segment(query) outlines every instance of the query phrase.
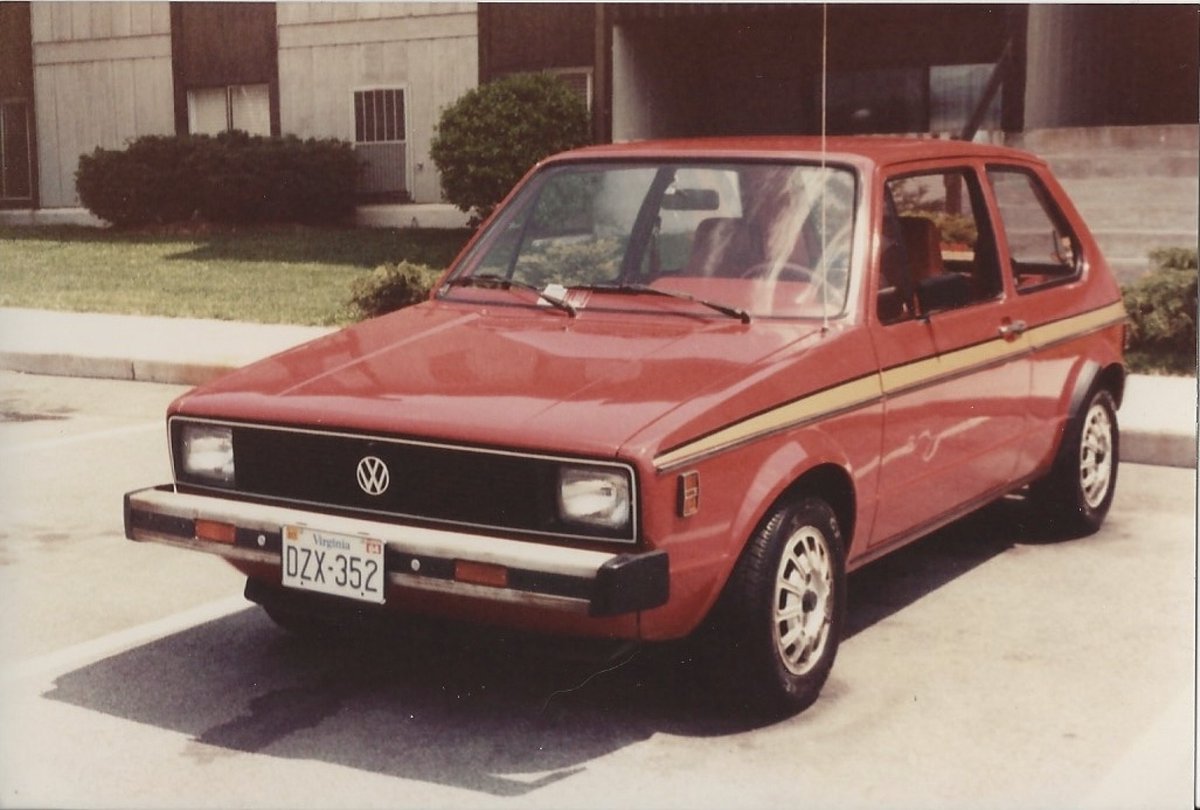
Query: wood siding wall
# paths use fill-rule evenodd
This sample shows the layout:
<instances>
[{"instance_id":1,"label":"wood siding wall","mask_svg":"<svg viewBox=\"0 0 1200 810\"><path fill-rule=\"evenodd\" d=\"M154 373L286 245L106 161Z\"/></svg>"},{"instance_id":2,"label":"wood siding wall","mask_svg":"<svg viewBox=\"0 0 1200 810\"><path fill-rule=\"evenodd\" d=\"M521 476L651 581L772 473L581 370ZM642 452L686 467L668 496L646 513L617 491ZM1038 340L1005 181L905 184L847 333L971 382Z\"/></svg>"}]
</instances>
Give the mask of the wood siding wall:
<instances>
[{"instance_id":1,"label":"wood siding wall","mask_svg":"<svg viewBox=\"0 0 1200 810\"><path fill-rule=\"evenodd\" d=\"M148 134L172 134L174 130L169 4L162 2L47 2L43 0L31 4L32 53L36 93L35 104L38 139L40 197L43 208L78 206L74 180L79 155L99 147L120 148L129 139Z\"/></svg>"},{"instance_id":2,"label":"wood siding wall","mask_svg":"<svg viewBox=\"0 0 1200 810\"><path fill-rule=\"evenodd\" d=\"M282 3L277 7L281 122L284 133L355 140L353 92L370 88L404 88L407 124L408 191L416 202L440 202L440 182L428 152L440 111L478 83L478 44L475 3Z\"/></svg>"},{"instance_id":3,"label":"wood siding wall","mask_svg":"<svg viewBox=\"0 0 1200 810\"><path fill-rule=\"evenodd\" d=\"M0 6L0 98L31 98L33 93L32 72L32 59L30 35L30 4L26 2L2 2Z\"/></svg>"},{"instance_id":4,"label":"wood siding wall","mask_svg":"<svg viewBox=\"0 0 1200 810\"><path fill-rule=\"evenodd\" d=\"M1200 22L1195 5L1031 5L1029 21L1025 129L1083 126L1195 123L1200 112L1200 39L1197 27Z\"/></svg>"},{"instance_id":5,"label":"wood siding wall","mask_svg":"<svg viewBox=\"0 0 1200 810\"><path fill-rule=\"evenodd\" d=\"M267 2L177 2L171 4L174 66L177 83L175 103L176 128L179 133L188 132L187 89L255 84L267 84L270 89L271 134L280 135L278 89L276 27L276 4Z\"/></svg>"},{"instance_id":6,"label":"wood siding wall","mask_svg":"<svg viewBox=\"0 0 1200 810\"><path fill-rule=\"evenodd\" d=\"M536 71L551 68L592 67L595 59L594 45L596 12L594 5L587 3L484 3L479 9L480 63L480 82L486 82L496 77L516 72Z\"/></svg>"}]
</instances>

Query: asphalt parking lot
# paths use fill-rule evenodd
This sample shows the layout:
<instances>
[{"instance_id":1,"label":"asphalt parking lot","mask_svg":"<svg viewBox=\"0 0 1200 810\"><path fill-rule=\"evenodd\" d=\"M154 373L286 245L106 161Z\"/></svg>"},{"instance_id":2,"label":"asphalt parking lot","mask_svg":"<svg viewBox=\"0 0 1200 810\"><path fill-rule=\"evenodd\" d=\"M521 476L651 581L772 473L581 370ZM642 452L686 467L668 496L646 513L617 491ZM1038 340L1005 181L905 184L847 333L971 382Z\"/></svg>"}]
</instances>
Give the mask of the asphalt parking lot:
<instances>
[{"instance_id":1,"label":"asphalt parking lot","mask_svg":"<svg viewBox=\"0 0 1200 810\"><path fill-rule=\"evenodd\" d=\"M1018 497L1006 500L850 577L849 636L820 702L800 717L764 726L732 716L708 695L682 647L643 650L605 662L577 659L478 629L418 629L316 648L285 636L241 596L241 578L218 560L123 540L120 504L123 491L169 479L162 410L182 388L142 383L0 374L0 806L245 807L766 807L1193 807L1195 692L1195 470L1123 464L1114 508L1104 529L1091 539L1063 542L1042 536Z\"/></svg>"}]
</instances>

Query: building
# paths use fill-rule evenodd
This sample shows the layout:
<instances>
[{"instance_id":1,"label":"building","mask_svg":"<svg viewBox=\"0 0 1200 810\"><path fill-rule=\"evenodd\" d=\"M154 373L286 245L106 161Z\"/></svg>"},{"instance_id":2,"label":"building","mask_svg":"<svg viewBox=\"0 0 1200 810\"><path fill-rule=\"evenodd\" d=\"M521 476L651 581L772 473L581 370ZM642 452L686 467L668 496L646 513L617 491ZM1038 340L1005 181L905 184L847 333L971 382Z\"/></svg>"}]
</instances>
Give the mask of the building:
<instances>
[{"instance_id":1,"label":"building","mask_svg":"<svg viewBox=\"0 0 1200 810\"><path fill-rule=\"evenodd\" d=\"M129 139L152 134L214 133L235 128L266 135L288 133L306 137L334 137L353 142L368 167L360 185L365 199L440 202L440 186L427 154L439 110L476 84L478 78L475 4L468 3L293 3L5 2L0 4L0 135L3 166L0 207L50 209L78 206L74 177L79 155L99 147L120 149Z\"/></svg>"},{"instance_id":2,"label":"building","mask_svg":"<svg viewBox=\"0 0 1200 810\"><path fill-rule=\"evenodd\" d=\"M1030 148L1049 157L1120 271L1138 272L1150 246L1196 244L1200 133L1200 5L766 4L720 3L268 3L0 2L0 208L53 209L78 205L73 179L79 155L98 147L117 148L138 135L217 131L230 128L351 140L367 165L360 188L364 201L439 203L439 181L427 154L440 110L475 84L520 71L555 71L588 101L597 142L655 137L779 133L902 133L990 139ZM390 214L361 221L397 224Z\"/></svg>"},{"instance_id":3,"label":"building","mask_svg":"<svg viewBox=\"0 0 1200 810\"><path fill-rule=\"evenodd\" d=\"M479 5L480 81L519 71L553 69L588 85L596 141L678 136L780 133L902 133L985 139L1031 149L1047 157L1088 220L1116 271L1128 279L1144 270L1151 247L1197 244L1200 189L1200 5L1119 5L845 4L631 3L555 5L502 3Z\"/></svg>"}]
</instances>

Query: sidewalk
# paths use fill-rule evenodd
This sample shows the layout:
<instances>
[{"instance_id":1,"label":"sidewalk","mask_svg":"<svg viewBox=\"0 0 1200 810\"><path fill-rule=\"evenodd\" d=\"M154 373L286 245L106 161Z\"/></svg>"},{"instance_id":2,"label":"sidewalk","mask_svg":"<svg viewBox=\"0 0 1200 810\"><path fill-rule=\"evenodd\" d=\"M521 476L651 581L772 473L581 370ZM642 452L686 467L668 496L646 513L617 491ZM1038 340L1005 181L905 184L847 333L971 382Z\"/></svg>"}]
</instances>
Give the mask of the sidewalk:
<instances>
[{"instance_id":1,"label":"sidewalk","mask_svg":"<svg viewBox=\"0 0 1200 810\"><path fill-rule=\"evenodd\" d=\"M257 324L223 321L0 308L0 369L51 375L93 377L194 385L225 372L331 332L331 328ZM1123 461L1182 467L1197 466L1197 379L1133 375L1128 380L1120 416Z\"/></svg>"}]
</instances>

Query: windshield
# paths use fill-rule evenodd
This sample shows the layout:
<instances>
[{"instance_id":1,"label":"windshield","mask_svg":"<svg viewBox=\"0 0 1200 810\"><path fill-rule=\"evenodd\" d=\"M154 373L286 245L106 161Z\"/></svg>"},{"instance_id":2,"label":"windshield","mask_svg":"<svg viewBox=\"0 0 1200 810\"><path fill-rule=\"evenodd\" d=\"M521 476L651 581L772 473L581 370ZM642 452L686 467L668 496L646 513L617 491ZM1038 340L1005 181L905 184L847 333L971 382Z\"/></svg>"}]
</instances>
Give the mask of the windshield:
<instances>
[{"instance_id":1,"label":"windshield","mask_svg":"<svg viewBox=\"0 0 1200 810\"><path fill-rule=\"evenodd\" d=\"M671 162L667 163L588 163L559 165L537 175L491 224L450 282L456 295L467 287L491 291L532 288L575 303L575 307L665 307L666 296L646 296L647 288L686 302L710 303L757 317L820 317L840 314L847 300L856 180L849 169L796 164ZM671 304L672 308L713 313L701 307Z\"/></svg>"}]
</instances>

